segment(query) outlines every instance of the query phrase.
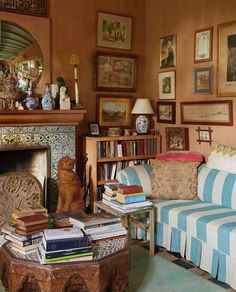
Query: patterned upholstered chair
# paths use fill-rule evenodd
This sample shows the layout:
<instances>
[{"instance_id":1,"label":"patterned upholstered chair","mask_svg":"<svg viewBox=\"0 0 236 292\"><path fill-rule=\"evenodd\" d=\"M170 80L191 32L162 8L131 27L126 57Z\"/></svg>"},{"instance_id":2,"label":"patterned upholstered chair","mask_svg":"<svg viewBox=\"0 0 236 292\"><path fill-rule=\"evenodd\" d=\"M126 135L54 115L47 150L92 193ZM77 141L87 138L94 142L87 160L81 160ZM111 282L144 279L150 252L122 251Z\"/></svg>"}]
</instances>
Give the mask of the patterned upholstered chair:
<instances>
[{"instance_id":1,"label":"patterned upholstered chair","mask_svg":"<svg viewBox=\"0 0 236 292\"><path fill-rule=\"evenodd\" d=\"M29 173L25 172L11 172L1 175L0 176L0 228L7 222L10 220L13 209L15 208L28 206L29 207L38 206L43 204L43 192L42 187L39 181L36 177Z\"/></svg>"}]
</instances>

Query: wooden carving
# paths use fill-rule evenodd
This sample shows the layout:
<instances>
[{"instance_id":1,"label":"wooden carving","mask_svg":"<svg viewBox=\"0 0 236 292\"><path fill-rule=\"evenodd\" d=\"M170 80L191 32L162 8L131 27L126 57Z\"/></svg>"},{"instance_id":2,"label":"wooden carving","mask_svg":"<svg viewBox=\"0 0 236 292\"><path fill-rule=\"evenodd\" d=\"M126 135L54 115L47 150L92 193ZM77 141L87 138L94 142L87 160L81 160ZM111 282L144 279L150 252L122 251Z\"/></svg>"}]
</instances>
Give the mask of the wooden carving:
<instances>
[{"instance_id":1,"label":"wooden carving","mask_svg":"<svg viewBox=\"0 0 236 292\"><path fill-rule=\"evenodd\" d=\"M59 189L58 201L57 208L57 212L73 211L74 210L80 209L84 209L83 194L79 177L74 171L73 169L75 164L75 160L70 158L71 157L66 156L66 157L61 158L58 163L58 175L57 182Z\"/></svg>"},{"instance_id":2,"label":"wooden carving","mask_svg":"<svg viewBox=\"0 0 236 292\"><path fill-rule=\"evenodd\" d=\"M37 280L34 276L29 274L30 275L26 275L23 280L20 288L18 291L21 292L40 292L41 290Z\"/></svg>"},{"instance_id":3,"label":"wooden carving","mask_svg":"<svg viewBox=\"0 0 236 292\"><path fill-rule=\"evenodd\" d=\"M72 292L76 291L85 292L89 292L89 290L84 279L78 274L73 274L68 280L64 287L63 292Z\"/></svg>"}]
</instances>

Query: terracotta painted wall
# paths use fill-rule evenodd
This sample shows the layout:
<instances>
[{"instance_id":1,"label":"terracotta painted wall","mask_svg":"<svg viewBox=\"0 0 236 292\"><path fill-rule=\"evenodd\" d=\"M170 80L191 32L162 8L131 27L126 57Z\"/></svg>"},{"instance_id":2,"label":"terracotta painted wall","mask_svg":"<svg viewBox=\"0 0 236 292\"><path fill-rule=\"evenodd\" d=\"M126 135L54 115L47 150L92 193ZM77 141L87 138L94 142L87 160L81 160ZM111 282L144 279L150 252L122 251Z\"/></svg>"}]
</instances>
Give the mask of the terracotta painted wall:
<instances>
[{"instance_id":1,"label":"terracotta painted wall","mask_svg":"<svg viewBox=\"0 0 236 292\"><path fill-rule=\"evenodd\" d=\"M123 51L125 53L130 53L137 54L139 58L139 68L137 92L131 94L132 96L139 97L144 96L144 66L145 34L145 0L111 0L113 1L101 0L97 1L91 0L51 0L50 5L52 53L52 75L52 82L55 82L58 76L64 77L69 90L70 95L72 98L74 93L73 76L73 68L69 62L71 54L76 54L80 57L79 72L79 90L81 103L89 110L85 120L80 126L80 132L87 133L87 122L91 121L95 121L96 111L96 94L102 93L93 91L93 63L96 50L105 51L109 51L109 49L100 48L96 47L97 11L102 11L124 15L133 16L133 39L131 52ZM110 52L120 52L114 49Z\"/></svg>"},{"instance_id":2,"label":"terracotta painted wall","mask_svg":"<svg viewBox=\"0 0 236 292\"><path fill-rule=\"evenodd\" d=\"M217 57L217 26L222 23L234 20L236 20L236 1L232 0L223 1L221 0L197 0L171 0L167 1L153 0L146 0L146 69L145 73L146 83L146 96L150 98L155 102L158 100L158 72L163 72L164 70L159 69L159 37L167 36L176 32L177 38L177 57L176 76L176 101L177 117L176 126L181 126L180 115L180 101L186 101L209 100L217 100L230 99L226 97L224 98L217 96L216 89ZM195 65L193 61L194 43L194 31L208 26L213 26L213 58L212 62L202 63ZM193 95L193 68L214 65L214 91L212 95ZM234 113L234 127L213 126L213 137L214 141L220 143L236 147L236 140L235 136L236 128L236 116ZM190 149L200 151L207 155L210 149L209 144L204 143L200 145L196 141L197 137L196 126L192 126L186 125L189 127L190 143ZM159 130L162 136L162 147L165 151L165 127L172 126L171 124L156 124L156 129ZM234 110L236 114L236 97L233 97Z\"/></svg>"}]
</instances>

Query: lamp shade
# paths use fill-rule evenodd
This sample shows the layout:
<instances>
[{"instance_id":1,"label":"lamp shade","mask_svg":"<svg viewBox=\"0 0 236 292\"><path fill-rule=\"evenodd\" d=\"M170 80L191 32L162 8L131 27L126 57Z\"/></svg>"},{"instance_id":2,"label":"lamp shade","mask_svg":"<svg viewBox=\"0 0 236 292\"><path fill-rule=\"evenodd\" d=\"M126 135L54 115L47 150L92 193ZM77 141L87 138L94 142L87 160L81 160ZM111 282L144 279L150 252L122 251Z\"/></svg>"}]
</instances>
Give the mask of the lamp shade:
<instances>
[{"instance_id":1,"label":"lamp shade","mask_svg":"<svg viewBox=\"0 0 236 292\"><path fill-rule=\"evenodd\" d=\"M139 99L137 99L131 113L134 114L152 114L154 113L151 103L149 99L141 98Z\"/></svg>"}]
</instances>

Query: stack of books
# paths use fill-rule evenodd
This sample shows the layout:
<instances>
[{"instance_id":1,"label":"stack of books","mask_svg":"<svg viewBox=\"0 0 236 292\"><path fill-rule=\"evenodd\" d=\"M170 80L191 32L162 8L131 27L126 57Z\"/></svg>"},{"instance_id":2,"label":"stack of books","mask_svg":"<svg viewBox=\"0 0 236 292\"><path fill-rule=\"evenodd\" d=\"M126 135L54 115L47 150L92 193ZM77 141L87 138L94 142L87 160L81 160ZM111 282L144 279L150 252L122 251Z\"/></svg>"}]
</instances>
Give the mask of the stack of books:
<instances>
[{"instance_id":1,"label":"stack of books","mask_svg":"<svg viewBox=\"0 0 236 292\"><path fill-rule=\"evenodd\" d=\"M40 214L45 215L46 215L47 217L48 213L47 209L42 206L38 206L36 207L29 207L19 208L15 208L12 213L12 222L15 223L15 221L18 217L19 218L32 215Z\"/></svg>"},{"instance_id":2,"label":"stack of books","mask_svg":"<svg viewBox=\"0 0 236 292\"><path fill-rule=\"evenodd\" d=\"M118 183L105 184L104 187L104 193L102 194L102 198L108 200L108 201L112 201L116 200L117 193L118 189L118 187L123 186L123 184L121 184L117 182Z\"/></svg>"},{"instance_id":3,"label":"stack of books","mask_svg":"<svg viewBox=\"0 0 236 292\"><path fill-rule=\"evenodd\" d=\"M116 193L115 199L114 200L110 200L105 196L103 196L102 202L108 205L118 211L122 213L128 213L151 207L152 206L152 202L146 200L146 196L143 190L142 186L134 185L127 186L123 185L124 186L118 186Z\"/></svg>"},{"instance_id":4,"label":"stack of books","mask_svg":"<svg viewBox=\"0 0 236 292\"><path fill-rule=\"evenodd\" d=\"M56 228L62 228L70 227L74 226L70 223L69 218L69 213L71 212L61 212L59 213L52 213L49 215L52 220L53 226Z\"/></svg>"},{"instance_id":5,"label":"stack of books","mask_svg":"<svg viewBox=\"0 0 236 292\"><path fill-rule=\"evenodd\" d=\"M127 233L126 229L122 226L120 217L115 216L111 214L105 213L87 214L83 213L85 214L83 216L79 215L70 215L69 219L71 223L75 226L79 227L88 235L90 240L93 241L102 240L110 238L114 238L119 236L123 236L127 235Z\"/></svg>"},{"instance_id":6,"label":"stack of books","mask_svg":"<svg viewBox=\"0 0 236 292\"><path fill-rule=\"evenodd\" d=\"M42 241L38 249L38 256L40 263L45 264L58 263L63 262L87 260L92 260L93 258L92 246L89 244L89 240L86 234L79 228L61 228L59 229L49 229L44 231L43 234Z\"/></svg>"},{"instance_id":7,"label":"stack of books","mask_svg":"<svg viewBox=\"0 0 236 292\"><path fill-rule=\"evenodd\" d=\"M5 234L5 239L11 243L11 248L15 251L20 253L24 255L27 255L36 252L39 244L43 235L42 233L38 233L26 236L21 235L15 232L15 228L9 225L4 225L6 226L3 226L1 231Z\"/></svg>"},{"instance_id":8,"label":"stack of books","mask_svg":"<svg viewBox=\"0 0 236 292\"><path fill-rule=\"evenodd\" d=\"M46 215L40 214L36 214L34 215L30 215L15 219L16 227L15 232L16 230L16 233L26 236L41 232L42 231L48 228L48 216Z\"/></svg>"}]
</instances>

